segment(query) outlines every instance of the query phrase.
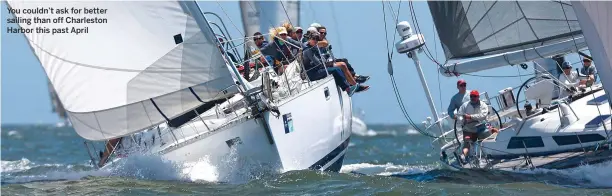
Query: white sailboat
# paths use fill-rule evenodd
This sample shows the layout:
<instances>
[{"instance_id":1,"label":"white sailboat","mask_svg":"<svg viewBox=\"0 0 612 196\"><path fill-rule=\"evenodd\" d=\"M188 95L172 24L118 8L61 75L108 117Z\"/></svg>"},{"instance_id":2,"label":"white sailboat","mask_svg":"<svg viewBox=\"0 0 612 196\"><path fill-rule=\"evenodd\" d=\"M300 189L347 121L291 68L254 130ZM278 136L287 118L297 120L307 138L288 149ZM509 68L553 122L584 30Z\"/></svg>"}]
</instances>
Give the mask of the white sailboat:
<instances>
[{"instance_id":1,"label":"white sailboat","mask_svg":"<svg viewBox=\"0 0 612 196\"><path fill-rule=\"evenodd\" d=\"M331 75L321 80L313 81L302 80L299 76L299 62L293 62L282 77L287 83L279 83L278 87L271 87L270 82L279 78L265 70L258 86L246 81L227 57L221 53L218 40L208 21L194 1L106 2L73 2L69 3L16 1L7 1L8 6L13 9L60 8L66 7L85 8L97 8L106 12L97 16L106 19L105 23L73 24L77 28L89 27L89 33L76 34L24 33L26 38L58 95L77 134L88 141L120 141L114 145L109 164L137 154L152 153L174 162L190 163L204 160L214 166L226 165L222 158L231 156L236 160L269 170L282 172L291 170L312 169L339 172L350 140L352 111L351 98L343 91L337 88ZM34 23L30 25L21 23L19 28L64 28L67 24L46 24ZM49 14L28 14L21 12L14 15L23 18L56 16ZM75 18L94 17L82 13L63 15ZM87 149L94 163L100 162L91 154L90 145L86 142ZM230 176L239 171L222 171L219 175Z\"/></svg>"},{"instance_id":2,"label":"white sailboat","mask_svg":"<svg viewBox=\"0 0 612 196\"><path fill-rule=\"evenodd\" d=\"M420 68L418 50L422 51L425 40L421 34L413 34L412 29L408 22L400 22L397 26L397 31L403 39L395 45L399 53L405 53L414 60L432 111L434 122L420 132L433 138L432 142L439 144L440 150L440 161L449 168L454 169L482 168L487 169L516 170L540 168L561 169L612 160L612 131L610 101L604 88L612 88L612 83L604 76L611 75L609 49L604 46L610 42L607 35L610 18L605 13L606 8L612 8L608 2L532 2L510 1L480 2L464 1L432 1L428 2L448 63L439 67L441 75L452 76L534 61L534 77L524 82L515 94L516 88L508 87L500 88L499 95L490 97L488 92L481 92L481 100L488 104L489 112L486 122L499 129L498 133L489 134L480 138L471 148L468 161L460 157L464 143L461 130L462 118L455 121L446 116L440 117L436 110L423 74ZM591 51L603 83L581 88L571 97L556 97L555 88L563 90L570 88L559 82L554 68L559 67L558 56L581 51L588 46ZM537 103L535 109L528 107L520 108L521 93L530 103ZM446 131L442 127L442 121L450 121L456 128Z\"/></svg>"}]
</instances>

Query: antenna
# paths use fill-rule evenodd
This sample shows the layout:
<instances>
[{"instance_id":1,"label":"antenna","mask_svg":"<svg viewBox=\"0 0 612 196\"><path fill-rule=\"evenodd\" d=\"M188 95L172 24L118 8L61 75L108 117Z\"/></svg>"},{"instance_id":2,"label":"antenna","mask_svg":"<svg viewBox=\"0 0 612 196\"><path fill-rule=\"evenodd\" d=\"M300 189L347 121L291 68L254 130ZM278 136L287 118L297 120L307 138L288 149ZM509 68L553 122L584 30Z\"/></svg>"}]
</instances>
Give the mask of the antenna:
<instances>
[{"instance_id":1,"label":"antenna","mask_svg":"<svg viewBox=\"0 0 612 196\"><path fill-rule=\"evenodd\" d=\"M396 43L396 49L398 53L406 53L409 58L413 59L419 75L424 91L429 103L430 108L434 118L434 122L438 125L440 131L440 135L443 135L444 131L442 126L442 122L440 121L431 95L422 70L416 51L423 52L421 47L425 44L425 40L422 34L413 34L410 24L406 21L401 21L396 25L396 29L398 33L402 38L402 40ZM426 122L425 120L423 123L431 122L431 118L429 116Z\"/></svg>"}]
</instances>

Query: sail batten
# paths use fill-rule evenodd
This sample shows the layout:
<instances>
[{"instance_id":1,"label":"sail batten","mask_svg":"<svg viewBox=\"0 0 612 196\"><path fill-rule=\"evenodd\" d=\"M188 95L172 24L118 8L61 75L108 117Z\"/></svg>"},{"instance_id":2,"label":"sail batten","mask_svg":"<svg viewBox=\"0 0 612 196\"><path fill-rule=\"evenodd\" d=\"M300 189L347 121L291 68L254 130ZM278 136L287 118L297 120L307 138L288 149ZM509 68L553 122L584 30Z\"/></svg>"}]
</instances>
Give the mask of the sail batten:
<instances>
[{"instance_id":1,"label":"sail batten","mask_svg":"<svg viewBox=\"0 0 612 196\"><path fill-rule=\"evenodd\" d=\"M540 2L508 1L483 2L437 1L428 1L429 7L445 53L447 60L493 55L561 42L582 34L581 30L570 4L559 2Z\"/></svg>"},{"instance_id":2,"label":"sail batten","mask_svg":"<svg viewBox=\"0 0 612 196\"><path fill-rule=\"evenodd\" d=\"M203 14L194 12L196 4L176 1L157 2L122 2L71 2L70 7L94 7L107 10L106 14L97 16L107 18L107 23L90 23L85 26L89 28L89 33L75 34L71 33L57 34L30 33L25 36L47 75L67 113L76 131L81 137L91 140L104 140L124 136L158 124L185 113L207 102L223 99L237 92L234 80L220 52L214 35L209 26L202 27ZM65 3L47 2L7 1L7 5L15 9L31 9L41 7L67 7ZM51 28L62 28L70 24L18 24L24 28L46 27ZM36 17L50 17L51 15L40 15L16 13L17 17L29 18ZM64 17L78 18L90 15L65 13ZM83 28L85 24L72 24L77 28Z\"/></svg>"}]
</instances>

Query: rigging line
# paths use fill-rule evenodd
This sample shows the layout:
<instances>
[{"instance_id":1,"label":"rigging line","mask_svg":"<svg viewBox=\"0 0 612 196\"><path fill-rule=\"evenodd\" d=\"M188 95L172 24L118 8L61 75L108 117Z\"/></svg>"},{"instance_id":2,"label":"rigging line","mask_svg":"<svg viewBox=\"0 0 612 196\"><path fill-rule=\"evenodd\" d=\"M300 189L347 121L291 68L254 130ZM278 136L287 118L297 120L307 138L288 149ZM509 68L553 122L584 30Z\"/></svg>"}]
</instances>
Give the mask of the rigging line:
<instances>
[{"instance_id":1,"label":"rigging line","mask_svg":"<svg viewBox=\"0 0 612 196\"><path fill-rule=\"evenodd\" d=\"M398 2L398 6L397 15L395 15L391 5L390 2L388 2L388 5L391 6L391 11L393 15L394 13L395 20L395 24L398 24L399 17L401 5L401 0ZM398 32L396 31L394 31L392 44L395 43L395 39L398 37L396 36ZM391 50L391 54L390 55L391 59L393 58L394 50Z\"/></svg>"},{"instance_id":2,"label":"rigging line","mask_svg":"<svg viewBox=\"0 0 612 196\"><path fill-rule=\"evenodd\" d=\"M246 35L243 33L242 32L234 23L233 21L229 16L221 4L217 1L218 6L222 9L223 12L230 21L231 23L242 36Z\"/></svg>"},{"instance_id":3,"label":"rigging line","mask_svg":"<svg viewBox=\"0 0 612 196\"><path fill-rule=\"evenodd\" d=\"M337 22L336 13L334 3L334 1L330 1L331 6L330 6L332 13L332 17L334 25L335 27L336 25L336 29L342 29L339 26ZM338 32L340 31L335 31L335 33L338 38L338 42L340 45L340 54L344 54L342 53L343 51L342 37Z\"/></svg>"},{"instance_id":4,"label":"rigging line","mask_svg":"<svg viewBox=\"0 0 612 196\"><path fill-rule=\"evenodd\" d=\"M398 102L397 102L403 115L411 126L420 133L426 136L434 138L438 138L437 137L430 134L421 130L414 122L410 116L408 114L404 105L400 94L397 87L392 71L389 72L389 73L393 88L394 88L394 93ZM386 47L388 55L388 65L391 66L391 70L392 68L392 63L391 58L389 53L390 50L388 46L389 45L388 40L388 35L386 23L386 15L384 1L381 1L383 9L383 17L385 28Z\"/></svg>"},{"instance_id":5,"label":"rigging line","mask_svg":"<svg viewBox=\"0 0 612 196\"><path fill-rule=\"evenodd\" d=\"M292 26L294 26L291 20L285 7L283 2L282 1L278 1L280 2L285 14L287 18L287 19L291 25ZM299 13L298 14L299 16Z\"/></svg>"},{"instance_id":6,"label":"rigging line","mask_svg":"<svg viewBox=\"0 0 612 196\"><path fill-rule=\"evenodd\" d=\"M439 98L440 106L440 110L443 111L444 111L443 109L442 96L441 84L440 79L440 74L439 73L435 75L437 75L438 85ZM435 23L432 23L432 32L434 32L434 44L435 50L434 48L435 54L435 59L438 60L438 56L437 45L438 45L436 41L436 37L440 36L436 34Z\"/></svg>"}]
</instances>

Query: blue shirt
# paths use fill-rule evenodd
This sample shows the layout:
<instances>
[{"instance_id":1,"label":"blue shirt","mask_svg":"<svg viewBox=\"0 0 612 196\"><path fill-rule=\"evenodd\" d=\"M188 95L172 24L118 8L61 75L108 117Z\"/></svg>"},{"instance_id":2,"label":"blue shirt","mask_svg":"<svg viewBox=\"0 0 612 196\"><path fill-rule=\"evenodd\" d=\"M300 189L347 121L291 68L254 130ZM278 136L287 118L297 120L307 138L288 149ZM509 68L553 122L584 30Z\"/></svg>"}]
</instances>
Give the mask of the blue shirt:
<instances>
[{"instance_id":1,"label":"blue shirt","mask_svg":"<svg viewBox=\"0 0 612 196\"><path fill-rule=\"evenodd\" d=\"M451 99L451 100L448 107L447 112L451 118L454 118L455 116L454 112L455 110L460 108L463 104L464 103L470 100L468 90L466 90L466 92L462 94L460 93L455 94Z\"/></svg>"}]
</instances>

